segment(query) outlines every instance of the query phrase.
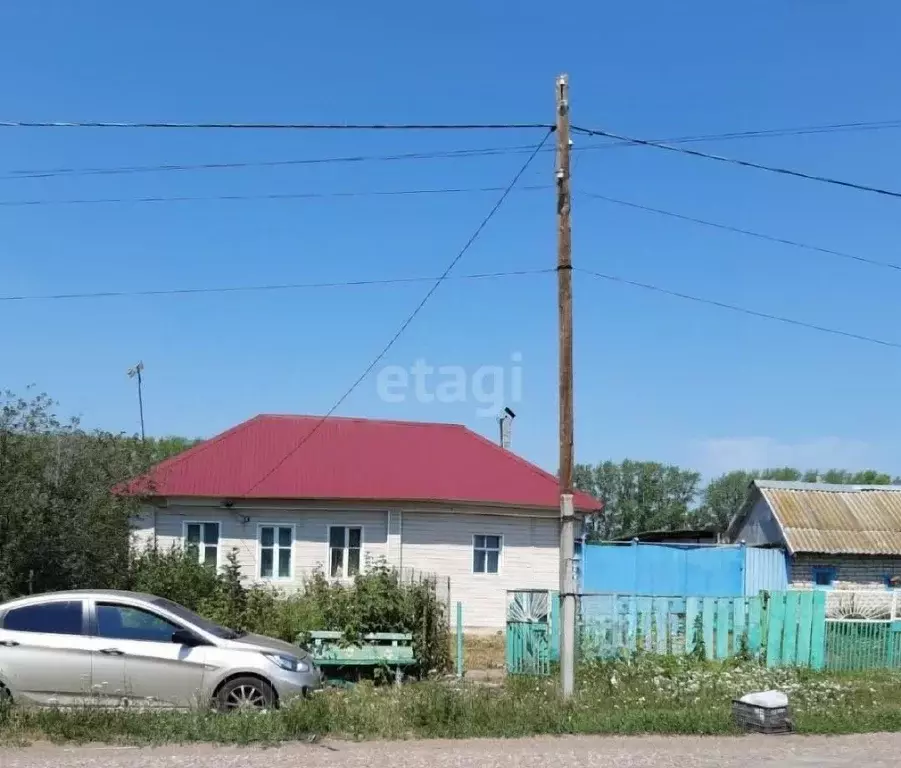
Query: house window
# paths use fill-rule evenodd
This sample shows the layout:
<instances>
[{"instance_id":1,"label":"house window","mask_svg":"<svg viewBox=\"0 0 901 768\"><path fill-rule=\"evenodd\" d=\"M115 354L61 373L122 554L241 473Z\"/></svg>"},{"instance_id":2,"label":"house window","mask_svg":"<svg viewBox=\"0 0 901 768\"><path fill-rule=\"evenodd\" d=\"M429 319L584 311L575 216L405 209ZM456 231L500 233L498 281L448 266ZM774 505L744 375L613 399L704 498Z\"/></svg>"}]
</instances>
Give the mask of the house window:
<instances>
[{"instance_id":1,"label":"house window","mask_svg":"<svg viewBox=\"0 0 901 768\"><path fill-rule=\"evenodd\" d=\"M185 549L196 556L201 564L207 565L216 568L218 564L220 526L219 522L190 522L185 524Z\"/></svg>"},{"instance_id":2,"label":"house window","mask_svg":"<svg viewBox=\"0 0 901 768\"><path fill-rule=\"evenodd\" d=\"M292 573L293 526L281 526L261 525L259 529L259 546L260 550L259 563L259 578L264 579L291 579Z\"/></svg>"},{"instance_id":3,"label":"house window","mask_svg":"<svg viewBox=\"0 0 901 768\"><path fill-rule=\"evenodd\" d=\"M502 547L502 537L494 535L473 535L473 573L497 574L499 570L500 555Z\"/></svg>"},{"instance_id":4,"label":"house window","mask_svg":"<svg viewBox=\"0 0 901 768\"><path fill-rule=\"evenodd\" d=\"M362 528L358 527L330 526L329 531L329 573L332 578L349 578L358 574L361 570Z\"/></svg>"},{"instance_id":5,"label":"house window","mask_svg":"<svg viewBox=\"0 0 901 768\"><path fill-rule=\"evenodd\" d=\"M828 566L815 566L813 569L813 581L815 589L832 589L836 576L836 568Z\"/></svg>"}]
</instances>

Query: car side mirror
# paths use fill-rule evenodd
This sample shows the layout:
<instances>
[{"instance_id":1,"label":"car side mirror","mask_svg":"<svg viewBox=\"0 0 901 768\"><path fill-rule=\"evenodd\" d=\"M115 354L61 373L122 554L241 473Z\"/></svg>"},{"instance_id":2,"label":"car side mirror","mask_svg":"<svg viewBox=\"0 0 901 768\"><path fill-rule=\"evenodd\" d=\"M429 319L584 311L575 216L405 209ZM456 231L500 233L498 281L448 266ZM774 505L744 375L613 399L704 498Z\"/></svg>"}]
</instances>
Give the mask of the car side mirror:
<instances>
[{"instance_id":1,"label":"car side mirror","mask_svg":"<svg viewBox=\"0 0 901 768\"><path fill-rule=\"evenodd\" d=\"M176 644L192 647L195 647L203 644L203 641L191 632L185 629L177 629L172 635L172 642Z\"/></svg>"}]
</instances>

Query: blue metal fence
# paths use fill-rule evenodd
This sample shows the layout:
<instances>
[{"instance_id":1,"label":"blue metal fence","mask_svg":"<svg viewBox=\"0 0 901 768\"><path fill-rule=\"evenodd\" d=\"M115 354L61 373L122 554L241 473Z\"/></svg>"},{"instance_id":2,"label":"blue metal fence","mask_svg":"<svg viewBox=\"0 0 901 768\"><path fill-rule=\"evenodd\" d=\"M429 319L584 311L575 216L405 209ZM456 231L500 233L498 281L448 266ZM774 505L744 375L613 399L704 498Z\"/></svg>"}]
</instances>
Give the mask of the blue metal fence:
<instances>
[{"instance_id":1,"label":"blue metal fence","mask_svg":"<svg viewBox=\"0 0 901 768\"><path fill-rule=\"evenodd\" d=\"M586 593L609 593L651 596L691 596L700 597L753 596L763 590L778 591L787 589L785 558L782 550L767 550L735 545L667 544L628 542L587 544L583 548L581 563L581 592Z\"/></svg>"}]
</instances>

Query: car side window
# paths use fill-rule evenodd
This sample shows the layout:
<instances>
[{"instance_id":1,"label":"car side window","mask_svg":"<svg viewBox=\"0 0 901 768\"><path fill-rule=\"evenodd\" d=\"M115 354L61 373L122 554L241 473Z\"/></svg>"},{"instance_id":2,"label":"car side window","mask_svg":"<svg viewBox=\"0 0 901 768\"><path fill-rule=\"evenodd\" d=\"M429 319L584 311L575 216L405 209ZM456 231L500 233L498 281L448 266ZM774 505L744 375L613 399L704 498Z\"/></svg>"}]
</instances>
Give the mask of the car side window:
<instances>
[{"instance_id":1,"label":"car side window","mask_svg":"<svg viewBox=\"0 0 901 768\"><path fill-rule=\"evenodd\" d=\"M172 634L181 628L155 614L136 607L107 603L98 603L96 607L97 627L97 635L102 638L167 643L172 642Z\"/></svg>"},{"instance_id":2,"label":"car side window","mask_svg":"<svg viewBox=\"0 0 901 768\"><path fill-rule=\"evenodd\" d=\"M3 628L7 630L25 632L70 635L81 635L83 631L83 601L63 601L30 605L12 609L7 612L3 620Z\"/></svg>"}]
</instances>

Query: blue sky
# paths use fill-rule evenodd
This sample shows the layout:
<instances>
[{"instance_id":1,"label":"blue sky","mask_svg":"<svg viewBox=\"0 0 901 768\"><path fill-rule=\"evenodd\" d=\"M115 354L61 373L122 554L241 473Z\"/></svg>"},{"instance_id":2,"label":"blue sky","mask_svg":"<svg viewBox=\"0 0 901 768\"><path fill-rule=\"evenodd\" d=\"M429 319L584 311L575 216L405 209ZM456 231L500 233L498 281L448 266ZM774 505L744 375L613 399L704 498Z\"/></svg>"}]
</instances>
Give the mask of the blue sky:
<instances>
[{"instance_id":1,"label":"blue sky","mask_svg":"<svg viewBox=\"0 0 901 768\"><path fill-rule=\"evenodd\" d=\"M552 7L534 2L374 3L207 2L154 4L9 0L0 7L0 67L5 74L0 120L463 122L552 122L555 74L569 72L573 123L652 138L900 118L901 8L896 2L689 2L577 3L557 29ZM901 474L897 451L900 351L757 319L578 275L575 288L576 454L580 462L631 457L679 462L710 474L736 466L873 467ZM208 436L258 412L325 413L423 298L425 283L267 293L0 303L4 339L0 385L20 392L33 383L90 426L133 432L138 428L134 386L124 371L142 358L148 433ZM497 192L423 196L88 205L0 206L0 295L372 279L439 274L494 203ZM575 195L573 253L576 266L899 342L901 273L704 228ZM492 417L479 414L470 383L482 366L502 366L508 393L515 364L522 367L513 448L552 471L556 468L556 302L552 274L444 284L385 359L384 365L460 366L470 382L466 403L419 402L411 385L398 403L380 398L375 371L341 407L341 415L461 422L488 436L497 431ZM900 201L643 148L577 152L573 187L897 263ZM523 145L539 140L537 131L429 134L7 129L0 133L0 177L13 170L281 160ZM486 157L35 179L0 179L0 201L120 197L242 195L504 186L524 160L520 153ZM694 146L737 157L887 187L901 187L901 129L712 142ZM550 189L515 192L457 268L459 274L552 267L555 259L554 193ZM544 152L530 167L524 185L551 184L553 155ZM576 136L576 148L599 141Z\"/></svg>"}]
</instances>

